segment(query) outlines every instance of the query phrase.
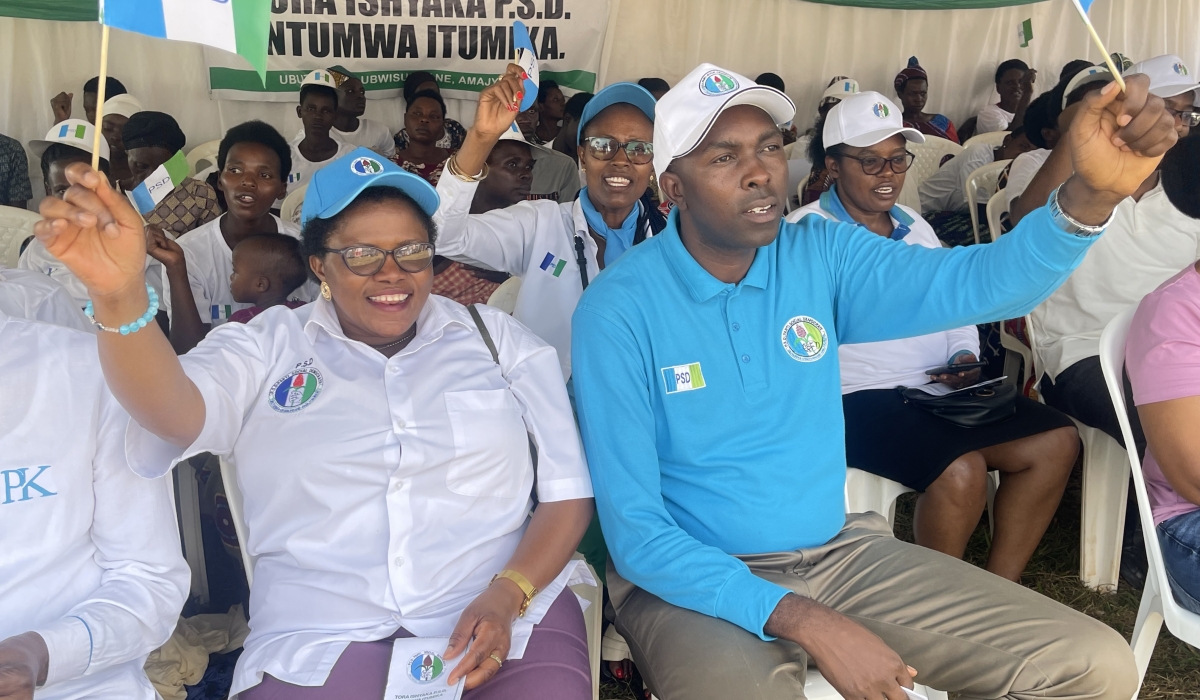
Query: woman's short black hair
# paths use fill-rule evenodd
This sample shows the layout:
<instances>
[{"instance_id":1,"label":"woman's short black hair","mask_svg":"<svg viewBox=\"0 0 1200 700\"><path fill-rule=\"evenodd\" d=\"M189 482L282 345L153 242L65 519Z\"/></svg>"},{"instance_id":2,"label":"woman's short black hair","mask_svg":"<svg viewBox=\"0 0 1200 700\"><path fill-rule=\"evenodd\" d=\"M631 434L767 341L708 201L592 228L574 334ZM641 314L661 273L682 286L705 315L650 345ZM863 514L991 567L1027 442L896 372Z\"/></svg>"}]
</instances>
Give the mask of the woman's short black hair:
<instances>
[{"instance_id":1,"label":"woman's short black hair","mask_svg":"<svg viewBox=\"0 0 1200 700\"><path fill-rule=\"evenodd\" d=\"M435 77L432 73L425 71L414 71L407 76L404 82L403 89L403 95L406 105L411 103L413 96L417 93L420 86L431 82L436 85L437 81Z\"/></svg>"},{"instance_id":2,"label":"woman's short black hair","mask_svg":"<svg viewBox=\"0 0 1200 700\"><path fill-rule=\"evenodd\" d=\"M1077 59L1066 63L1060 73L1060 83L1066 83L1077 74L1081 71L1094 65L1092 62L1082 59Z\"/></svg>"},{"instance_id":3,"label":"woman's short black hair","mask_svg":"<svg viewBox=\"0 0 1200 700\"><path fill-rule=\"evenodd\" d=\"M411 99L407 101L406 113L419 98L427 98L436 101L441 107L443 120L446 116L446 105L440 93L432 90L423 90L417 92L412 95Z\"/></svg>"},{"instance_id":4,"label":"woman's short black hair","mask_svg":"<svg viewBox=\"0 0 1200 700\"><path fill-rule=\"evenodd\" d=\"M1055 108L1062 104L1060 93L1055 89L1042 94L1033 100L1029 105L1026 112L1024 124L1026 136L1033 145L1040 149L1050 148L1043 135L1043 129L1057 130L1057 120L1062 108Z\"/></svg>"},{"instance_id":5,"label":"woman's short black hair","mask_svg":"<svg viewBox=\"0 0 1200 700\"><path fill-rule=\"evenodd\" d=\"M581 119L584 110L587 104L595 95L589 92L581 92L573 95L567 100L564 110L565 115L575 118L576 120Z\"/></svg>"},{"instance_id":6,"label":"woman's short black hair","mask_svg":"<svg viewBox=\"0 0 1200 700\"><path fill-rule=\"evenodd\" d=\"M308 257L324 255L328 247L327 242L340 226L347 216L366 204L384 202L396 202L410 208L421 223L431 244L436 244L437 233L434 221L409 195L394 187L384 186L374 186L364 190L342 211L328 219L311 219L303 228L301 236L301 251L307 261Z\"/></svg>"},{"instance_id":7,"label":"woman's short black hair","mask_svg":"<svg viewBox=\"0 0 1200 700\"><path fill-rule=\"evenodd\" d=\"M228 130L220 143L217 158L217 170L223 172L230 148L239 143L255 143L265 146L276 153L280 162L280 177L285 179L291 170L291 149L286 139L273 127L263 121L253 120L234 126Z\"/></svg>"},{"instance_id":8,"label":"woman's short black hair","mask_svg":"<svg viewBox=\"0 0 1200 700\"><path fill-rule=\"evenodd\" d=\"M333 101L335 110L338 105L338 97L337 92L334 88L321 85L316 85L310 84L301 87L299 95L299 104L303 104L307 96L311 94L324 95Z\"/></svg>"},{"instance_id":9,"label":"woman's short black hair","mask_svg":"<svg viewBox=\"0 0 1200 700\"><path fill-rule=\"evenodd\" d=\"M1170 202L1181 212L1194 219L1200 219L1200 169L1195 166L1200 160L1200 131L1193 131L1190 135L1181 140L1166 153L1161 165L1161 175L1163 188Z\"/></svg>"},{"instance_id":10,"label":"woman's short black hair","mask_svg":"<svg viewBox=\"0 0 1200 700\"><path fill-rule=\"evenodd\" d=\"M838 144L826 150L823 141L823 133L829 112L825 112L819 116L814 126L811 140L808 147L808 155L814 171L819 171L825 167L824 163L827 156L840 157L843 153L843 145Z\"/></svg>"},{"instance_id":11,"label":"woman's short black hair","mask_svg":"<svg viewBox=\"0 0 1200 700\"><path fill-rule=\"evenodd\" d=\"M1011 70L1019 70L1026 73L1030 67L1023 61L1019 59L1010 59L999 64L995 74L995 83L999 84L1003 78L1004 74Z\"/></svg>"},{"instance_id":12,"label":"woman's short black hair","mask_svg":"<svg viewBox=\"0 0 1200 700\"><path fill-rule=\"evenodd\" d=\"M72 162L86 162L90 164L92 158L90 153L74 146L60 143L51 143L41 156L41 169L44 181L48 179L50 165L55 162L65 160ZM104 158L99 158L99 170L105 174L109 174L109 161Z\"/></svg>"},{"instance_id":13,"label":"woman's short black hair","mask_svg":"<svg viewBox=\"0 0 1200 700\"><path fill-rule=\"evenodd\" d=\"M774 88L782 92L785 91L785 84L782 78L776 74L769 72L765 72L755 78L755 82L756 84Z\"/></svg>"},{"instance_id":14,"label":"woman's short black hair","mask_svg":"<svg viewBox=\"0 0 1200 700\"><path fill-rule=\"evenodd\" d=\"M561 90L559 84L553 80L542 80L539 84L537 100L539 104L544 103L548 97L551 90Z\"/></svg>"},{"instance_id":15,"label":"woman's short black hair","mask_svg":"<svg viewBox=\"0 0 1200 700\"><path fill-rule=\"evenodd\" d=\"M650 92L666 92L670 90L670 86L665 79L655 77L647 77L639 80L637 84Z\"/></svg>"},{"instance_id":16,"label":"woman's short black hair","mask_svg":"<svg viewBox=\"0 0 1200 700\"><path fill-rule=\"evenodd\" d=\"M119 95L127 94L127 90L123 84L116 78L109 76L106 79L106 84L105 95L106 99ZM95 76L84 83L83 93L98 93L99 83L99 76Z\"/></svg>"}]
</instances>

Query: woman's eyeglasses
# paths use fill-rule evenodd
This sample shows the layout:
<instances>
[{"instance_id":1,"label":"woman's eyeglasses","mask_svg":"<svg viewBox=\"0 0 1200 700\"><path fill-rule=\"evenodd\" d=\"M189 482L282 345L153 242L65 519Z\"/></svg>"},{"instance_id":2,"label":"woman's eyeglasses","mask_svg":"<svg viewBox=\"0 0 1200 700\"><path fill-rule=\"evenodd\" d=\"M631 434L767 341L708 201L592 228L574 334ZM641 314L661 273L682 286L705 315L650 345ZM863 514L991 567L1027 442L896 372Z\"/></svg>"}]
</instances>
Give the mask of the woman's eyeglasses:
<instances>
[{"instance_id":1,"label":"woman's eyeglasses","mask_svg":"<svg viewBox=\"0 0 1200 700\"><path fill-rule=\"evenodd\" d=\"M1166 107L1166 111L1176 118L1180 119L1182 123L1190 128L1200 126L1200 112L1191 110L1179 111Z\"/></svg>"},{"instance_id":2,"label":"woman's eyeglasses","mask_svg":"<svg viewBox=\"0 0 1200 700\"><path fill-rule=\"evenodd\" d=\"M354 246L341 249L325 249L326 252L339 254L351 272L360 276L370 276L379 272L383 267L388 255L393 256L400 269L408 273L418 273L429 267L434 256L434 245L429 243L410 243L391 250L385 250L372 246Z\"/></svg>"},{"instance_id":3,"label":"woman's eyeglasses","mask_svg":"<svg viewBox=\"0 0 1200 700\"><path fill-rule=\"evenodd\" d=\"M862 168L864 174L873 176L881 174L885 167L890 167L895 174L903 174L910 169L915 160L916 156L907 150L904 155L891 158L884 158L876 156L858 157L842 154L841 157L847 158L857 161Z\"/></svg>"},{"instance_id":4,"label":"woman's eyeglasses","mask_svg":"<svg viewBox=\"0 0 1200 700\"><path fill-rule=\"evenodd\" d=\"M590 154L597 159L606 161L614 159L619 150L624 149L627 159L633 164L641 165L649 163L653 160L654 151L652 142L636 140L624 143L619 142L613 137L584 137L583 143L588 149Z\"/></svg>"}]
</instances>

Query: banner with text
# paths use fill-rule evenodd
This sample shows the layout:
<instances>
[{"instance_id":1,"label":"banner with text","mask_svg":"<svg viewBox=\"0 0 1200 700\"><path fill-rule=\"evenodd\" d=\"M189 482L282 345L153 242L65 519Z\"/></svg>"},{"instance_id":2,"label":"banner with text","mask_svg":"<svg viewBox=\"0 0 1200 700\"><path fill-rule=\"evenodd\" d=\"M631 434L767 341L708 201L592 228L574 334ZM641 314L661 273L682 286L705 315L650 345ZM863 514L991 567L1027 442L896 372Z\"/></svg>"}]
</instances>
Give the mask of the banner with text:
<instances>
[{"instance_id":1,"label":"banner with text","mask_svg":"<svg viewBox=\"0 0 1200 700\"><path fill-rule=\"evenodd\" d=\"M257 74L240 56L204 49L213 99L295 101L303 75L312 70L340 64L361 77L368 97L384 98L400 96L406 76L420 69L435 74L445 97L472 99L496 78L515 57L512 36L514 19L526 24L540 64L542 80L554 80L570 91L594 91L608 18L609 0L262 0L272 2L266 87Z\"/></svg>"}]
</instances>

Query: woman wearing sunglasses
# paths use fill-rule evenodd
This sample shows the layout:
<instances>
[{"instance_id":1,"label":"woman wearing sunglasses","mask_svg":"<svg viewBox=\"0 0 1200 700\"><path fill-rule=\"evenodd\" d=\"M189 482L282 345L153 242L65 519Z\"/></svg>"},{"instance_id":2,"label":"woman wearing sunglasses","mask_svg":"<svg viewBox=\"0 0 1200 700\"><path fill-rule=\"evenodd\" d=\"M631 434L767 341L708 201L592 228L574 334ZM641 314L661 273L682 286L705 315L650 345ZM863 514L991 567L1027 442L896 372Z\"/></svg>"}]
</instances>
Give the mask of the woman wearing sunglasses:
<instances>
[{"instance_id":1,"label":"woman wearing sunglasses","mask_svg":"<svg viewBox=\"0 0 1200 700\"><path fill-rule=\"evenodd\" d=\"M586 284L629 248L666 225L658 211L641 201L652 181L654 97L633 83L618 83L602 89L586 104L578 128L580 163L587 182L575 202L531 201L473 216L469 211L478 183L488 175L484 164L493 146L518 114L488 89L481 93L476 119L459 151L452 157L437 187L442 202L435 217L439 231L439 255L501 271L523 278L513 316L557 350L564 380L570 379L570 320ZM511 65L509 75L520 77L520 69Z\"/></svg>"},{"instance_id":2,"label":"woman wearing sunglasses","mask_svg":"<svg viewBox=\"0 0 1200 700\"><path fill-rule=\"evenodd\" d=\"M467 700L590 699L591 685L584 620L577 598L566 586L590 578L572 556L593 513L589 477L554 351L505 314L430 295L438 197L430 184L361 147L314 173L303 208L303 246L322 291L316 302L296 310L276 306L247 323L218 326L186 356L177 357L155 323L143 275L145 244L139 215L84 163L72 166L67 200L45 205L37 235L86 284L100 325L99 349L106 381L135 419L125 439L131 466L142 475L158 474L199 451L221 455L237 464L248 534L242 545L254 559L251 632L236 670L231 692L246 700L314 700L383 697L394 637L431 637L428 651L462 663L449 674L430 667L436 684L466 679ZM492 92L512 104L520 83L510 78ZM536 474L529 443L537 445Z\"/></svg>"},{"instance_id":3,"label":"woman wearing sunglasses","mask_svg":"<svg viewBox=\"0 0 1200 700\"><path fill-rule=\"evenodd\" d=\"M1077 455L1078 437L1069 419L1054 409L1018 396L1015 415L1005 421L972 428L953 424L905 400L896 388L936 383L947 389L964 388L981 381L980 368L929 375L928 370L977 362L980 335L974 325L925 336L839 347L848 465L896 481L919 492L914 522L916 543L961 558L987 504L989 469L1002 472L994 508L995 531L986 569L1017 582L1056 510ZM917 212L896 203L914 157L906 148L907 142L924 143L925 137L915 129L905 127L897 105L876 92L852 95L829 111L820 132L824 163L835 184L817 200L787 217L793 222L810 215L857 224L863 231L899 242L888 250L903 253L902 244L941 248L932 228Z\"/></svg>"}]
</instances>

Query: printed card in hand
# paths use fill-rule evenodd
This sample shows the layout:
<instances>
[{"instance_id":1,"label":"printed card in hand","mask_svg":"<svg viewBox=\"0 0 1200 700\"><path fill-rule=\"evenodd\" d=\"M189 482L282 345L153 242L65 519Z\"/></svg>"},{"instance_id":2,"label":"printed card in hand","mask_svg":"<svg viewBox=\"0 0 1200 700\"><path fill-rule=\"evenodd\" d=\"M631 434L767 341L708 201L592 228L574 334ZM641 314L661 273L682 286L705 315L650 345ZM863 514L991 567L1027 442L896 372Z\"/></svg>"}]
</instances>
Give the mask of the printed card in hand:
<instances>
[{"instance_id":1,"label":"printed card in hand","mask_svg":"<svg viewBox=\"0 0 1200 700\"><path fill-rule=\"evenodd\" d=\"M447 678L463 657L447 660L442 656L449 643L447 637L401 638L395 639L384 699L389 700L459 700L463 692L465 679L461 679L454 685L447 685Z\"/></svg>"}]
</instances>

